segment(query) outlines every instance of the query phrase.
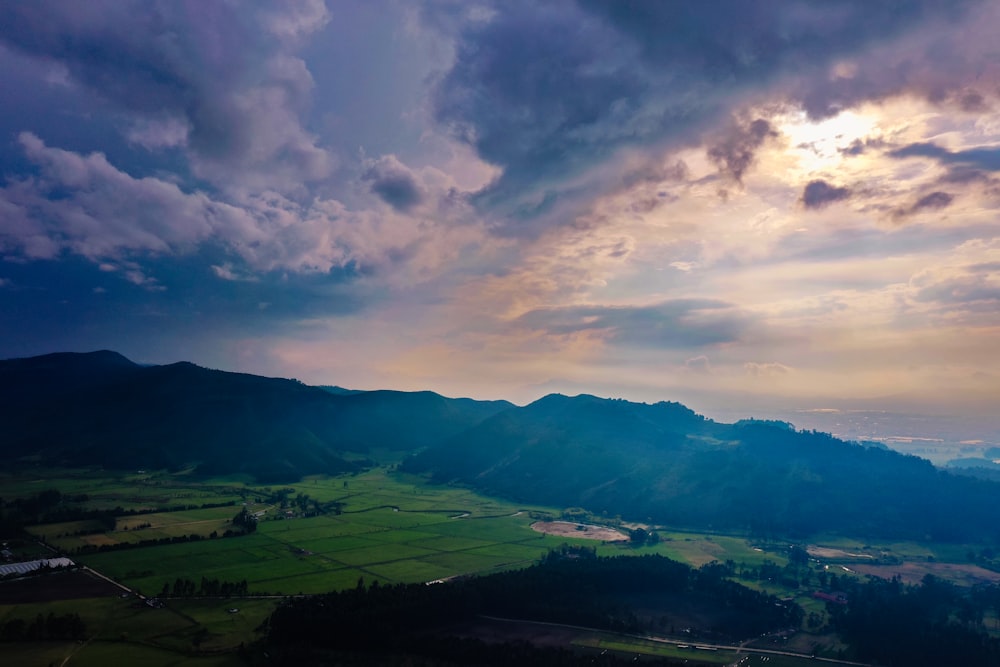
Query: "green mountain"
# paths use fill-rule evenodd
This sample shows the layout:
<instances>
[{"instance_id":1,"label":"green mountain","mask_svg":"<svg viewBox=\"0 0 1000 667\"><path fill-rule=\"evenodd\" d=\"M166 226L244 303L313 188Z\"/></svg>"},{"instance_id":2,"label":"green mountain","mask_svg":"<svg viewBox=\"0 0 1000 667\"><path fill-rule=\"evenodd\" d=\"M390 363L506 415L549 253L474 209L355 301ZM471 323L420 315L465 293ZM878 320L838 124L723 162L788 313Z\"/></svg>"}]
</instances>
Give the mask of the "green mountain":
<instances>
[{"instance_id":1,"label":"green mountain","mask_svg":"<svg viewBox=\"0 0 1000 667\"><path fill-rule=\"evenodd\" d=\"M923 459L843 441L818 432L798 432L786 423L748 420L732 424L716 423L676 403L642 404L583 395L572 398L553 394L525 407L506 410L439 445L416 454L404 463L403 470L429 474L434 481L466 484L488 493L523 501L566 507L582 507L598 514L679 525L749 530L759 534L809 534L826 531L873 537L949 540L1000 538L1000 485L941 472Z\"/></svg>"},{"instance_id":2,"label":"green mountain","mask_svg":"<svg viewBox=\"0 0 1000 667\"><path fill-rule=\"evenodd\" d=\"M206 369L186 362L160 366L140 366L114 352L102 351L84 354L62 353L0 362L0 453L7 462L27 457L43 462L71 465L99 465L115 468L179 468L195 463L203 473L246 472L263 481L293 480L312 473L333 473L361 468L373 452L409 452L454 435L512 404L445 398L434 393L372 392L336 394L295 381Z\"/></svg>"}]
</instances>

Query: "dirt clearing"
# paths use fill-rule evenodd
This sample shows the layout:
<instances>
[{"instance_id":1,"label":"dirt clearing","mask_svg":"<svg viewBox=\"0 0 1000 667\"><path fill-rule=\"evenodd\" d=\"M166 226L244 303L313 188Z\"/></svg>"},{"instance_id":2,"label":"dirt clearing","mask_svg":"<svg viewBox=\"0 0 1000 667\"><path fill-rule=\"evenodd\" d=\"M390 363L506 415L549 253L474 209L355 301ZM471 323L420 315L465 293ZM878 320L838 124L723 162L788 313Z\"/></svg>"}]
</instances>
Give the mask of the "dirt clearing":
<instances>
[{"instance_id":1,"label":"dirt clearing","mask_svg":"<svg viewBox=\"0 0 1000 667\"><path fill-rule=\"evenodd\" d=\"M557 536L597 540L608 542L615 542L628 541L629 537L618 529L602 526L562 521L539 521L531 524L531 528L536 531Z\"/></svg>"}]
</instances>

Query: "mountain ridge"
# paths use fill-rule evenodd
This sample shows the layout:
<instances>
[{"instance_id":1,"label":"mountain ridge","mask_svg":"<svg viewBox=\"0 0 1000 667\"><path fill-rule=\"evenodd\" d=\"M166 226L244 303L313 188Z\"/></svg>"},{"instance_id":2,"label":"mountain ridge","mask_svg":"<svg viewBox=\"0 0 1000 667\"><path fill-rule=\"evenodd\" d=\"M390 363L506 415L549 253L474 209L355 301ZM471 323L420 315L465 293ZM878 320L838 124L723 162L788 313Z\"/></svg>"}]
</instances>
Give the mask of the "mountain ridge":
<instances>
[{"instance_id":1,"label":"mountain ridge","mask_svg":"<svg viewBox=\"0 0 1000 667\"><path fill-rule=\"evenodd\" d=\"M88 353L64 353L0 361L0 451L9 459L30 456L72 465L93 464L117 468L178 468L195 463L204 474L245 472L262 481L291 481L307 474L348 472L371 464L369 453L374 449L404 453L428 444L427 438L447 437L510 404L457 401L426 392L418 409L410 409L412 422L431 422L437 428L426 437L427 429L410 429L385 423L383 406L361 393L340 396L294 380L207 369L188 362L142 366L108 350ZM434 418L447 412L449 419Z\"/></svg>"},{"instance_id":2,"label":"mountain ridge","mask_svg":"<svg viewBox=\"0 0 1000 667\"><path fill-rule=\"evenodd\" d=\"M1000 485L963 478L938 470L924 459L843 441L825 433L797 431L785 423L747 419L730 425L712 421L677 403L645 404L583 396L542 401L496 415L445 442L414 454L402 464L403 471L427 475L435 482L463 485L520 502L589 509L593 514L620 515L667 525L744 530L757 534L807 534L825 531L873 537L936 539L944 541L1000 538L996 525L1000 518Z\"/></svg>"},{"instance_id":3,"label":"mountain ridge","mask_svg":"<svg viewBox=\"0 0 1000 667\"><path fill-rule=\"evenodd\" d=\"M201 474L249 474L259 482L293 481L309 474L335 474L397 462L403 472L425 475L432 482L464 485L484 493L552 507L582 507L594 513L678 526L711 527L761 534L805 534L818 531L895 539L1000 540L1000 484L952 475L935 468L926 460L839 440L825 433L796 431L788 423L749 419L730 424L715 422L676 402L640 403L594 396L549 394L523 407L500 401L447 398L433 392L331 391L292 380L206 369L188 362L154 366L138 365L113 352L63 353L0 362L0 453L7 464L30 461L61 465L99 465L111 468L181 468L194 465Z\"/></svg>"}]
</instances>

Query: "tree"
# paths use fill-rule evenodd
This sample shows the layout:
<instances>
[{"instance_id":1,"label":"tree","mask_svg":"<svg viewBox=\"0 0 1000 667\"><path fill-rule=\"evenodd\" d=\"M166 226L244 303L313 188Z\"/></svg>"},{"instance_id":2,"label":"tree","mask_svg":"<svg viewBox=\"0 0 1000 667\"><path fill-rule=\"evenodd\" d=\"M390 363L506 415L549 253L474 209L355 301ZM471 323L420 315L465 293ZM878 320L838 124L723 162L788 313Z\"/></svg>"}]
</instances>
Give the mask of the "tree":
<instances>
[{"instance_id":1,"label":"tree","mask_svg":"<svg viewBox=\"0 0 1000 667\"><path fill-rule=\"evenodd\" d=\"M789 563L796 565L807 565L809 560L808 552L803 548L797 545L791 545L789 549Z\"/></svg>"},{"instance_id":2,"label":"tree","mask_svg":"<svg viewBox=\"0 0 1000 667\"><path fill-rule=\"evenodd\" d=\"M232 523L236 526L240 527L247 533L253 533L257 527L257 517L248 511L248 509L244 506L238 514L232 519Z\"/></svg>"}]
</instances>

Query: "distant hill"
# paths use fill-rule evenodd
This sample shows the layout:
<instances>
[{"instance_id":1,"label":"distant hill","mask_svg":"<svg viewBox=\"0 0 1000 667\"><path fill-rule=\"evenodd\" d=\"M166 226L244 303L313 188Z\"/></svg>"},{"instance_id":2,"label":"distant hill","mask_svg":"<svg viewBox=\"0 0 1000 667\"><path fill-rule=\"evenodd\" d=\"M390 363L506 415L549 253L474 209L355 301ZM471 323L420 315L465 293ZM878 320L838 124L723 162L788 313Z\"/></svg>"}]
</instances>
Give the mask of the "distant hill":
<instances>
[{"instance_id":1,"label":"distant hill","mask_svg":"<svg viewBox=\"0 0 1000 667\"><path fill-rule=\"evenodd\" d=\"M112 351L82 354L62 353L0 362L0 463L34 461L50 465L100 465L111 468L179 468L194 465L205 474L249 473L262 482L292 481L308 474L353 471L379 461L405 459L401 468L442 483L461 483L490 494L558 507L582 507L599 515L683 526L749 530L760 535L831 532L874 538L1000 541L1000 484L937 470L928 461L878 448L845 442L823 433L798 431L785 422L749 420L728 424L712 421L677 403L646 404L588 396L549 395L523 408L504 402L446 398L432 392L358 391L307 386L298 381L211 370L186 362L143 367Z\"/></svg>"},{"instance_id":2,"label":"distant hill","mask_svg":"<svg viewBox=\"0 0 1000 667\"><path fill-rule=\"evenodd\" d=\"M262 481L294 480L306 474L359 469L373 451L409 452L457 434L512 404L446 398L430 392L367 392L336 394L295 381L206 369L186 362L160 366L141 366L112 351L79 354L63 353L0 361L0 455L8 462L27 457L43 462L71 465L93 464L116 468L177 468L194 463L205 473L247 472Z\"/></svg>"},{"instance_id":3,"label":"distant hill","mask_svg":"<svg viewBox=\"0 0 1000 667\"><path fill-rule=\"evenodd\" d=\"M745 529L761 534L837 532L861 536L949 540L1000 538L1000 485L953 475L934 468L927 460L846 442L821 433L795 431L787 423L747 420L734 424L721 424L705 418L676 403L641 404L584 395L571 398L552 394L530 405L502 412L441 444L416 454L402 465L408 472L429 473L436 482L457 482L512 499L566 507L583 507L597 514L689 526Z\"/></svg>"}]
</instances>

